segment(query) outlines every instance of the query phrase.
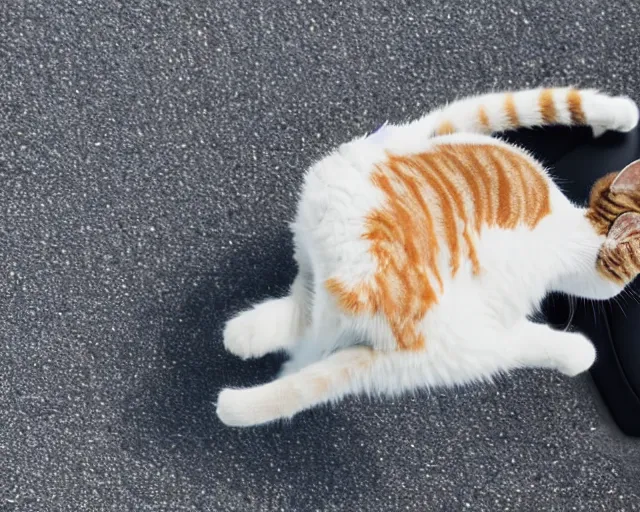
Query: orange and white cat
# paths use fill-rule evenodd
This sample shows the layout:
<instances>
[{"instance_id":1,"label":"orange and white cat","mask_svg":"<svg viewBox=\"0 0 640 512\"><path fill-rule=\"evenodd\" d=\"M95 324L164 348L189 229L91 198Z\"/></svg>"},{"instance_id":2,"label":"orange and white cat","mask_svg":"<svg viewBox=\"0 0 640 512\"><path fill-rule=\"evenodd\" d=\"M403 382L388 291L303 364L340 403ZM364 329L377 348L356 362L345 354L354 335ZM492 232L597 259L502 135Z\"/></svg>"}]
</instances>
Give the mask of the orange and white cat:
<instances>
[{"instance_id":1,"label":"orange and white cat","mask_svg":"<svg viewBox=\"0 0 640 512\"><path fill-rule=\"evenodd\" d=\"M486 135L511 128L556 124L589 125L597 136L607 130L630 131L638 122L638 109L632 100L585 90L555 88L478 96L459 101L406 125L386 125L373 134L348 142L309 168L292 228L299 271L288 296L267 300L229 320L224 331L225 349L243 358L260 357L271 351L286 350L291 356L277 380L247 389L223 389L217 400L217 415L228 426L249 426L289 417L307 408L355 393L394 395L408 390L471 383L519 367L553 368L571 376L587 371L597 357L592 343L581 334L554 330L528 320L546 294L554 290L586 298L607 299L617 295L640 270L640 161L597 182L588 209L572 204L549 177L542 165L523 150Z\"/></svg>"}]
</instances>

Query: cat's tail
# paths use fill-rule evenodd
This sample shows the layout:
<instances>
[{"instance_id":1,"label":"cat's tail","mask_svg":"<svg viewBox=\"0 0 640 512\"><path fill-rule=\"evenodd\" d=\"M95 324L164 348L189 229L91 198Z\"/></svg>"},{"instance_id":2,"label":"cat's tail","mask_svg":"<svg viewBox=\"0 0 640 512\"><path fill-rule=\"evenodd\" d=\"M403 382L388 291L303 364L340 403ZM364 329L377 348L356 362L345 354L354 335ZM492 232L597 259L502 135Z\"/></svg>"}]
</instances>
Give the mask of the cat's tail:
<instances>
[{"instance_id":1,"label":"cat's tail","mask_svg":"<svg viewBox=\"0 0 640 512\"><path fill-rule=\"evenodd\" d=\"M424 126L431 136L460 132L489 134L517 128L556 125L591 126L596 137L608 130L624 132L632 130L638 123L638 108L634 101L626 97L614 97L591 90L585 90L570 88L541 88L514 92L506 92L475 96L453 102L448 105L429 114L416 122Z\"/></svg>"}]
</instances>

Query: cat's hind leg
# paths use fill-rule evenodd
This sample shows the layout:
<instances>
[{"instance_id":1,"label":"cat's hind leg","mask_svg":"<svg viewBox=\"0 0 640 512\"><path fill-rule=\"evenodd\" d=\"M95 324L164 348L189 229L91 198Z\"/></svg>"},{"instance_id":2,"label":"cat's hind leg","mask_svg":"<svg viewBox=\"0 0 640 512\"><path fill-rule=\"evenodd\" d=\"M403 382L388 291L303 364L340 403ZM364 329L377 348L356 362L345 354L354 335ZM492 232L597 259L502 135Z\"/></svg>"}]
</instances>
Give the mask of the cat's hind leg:
<instances>
[{"instance_id":1,"label":"cat's hind leg","mask_svg":"<svg viewBox=\"0 0 640 512\"><path fill-rule=\"evenodd\" d=\"M344 328L340 310L336 308L330 296L321 282L316 282L313 292L313 302L307 327L295 344L291 346L289 351L290 357L288 361L284 363L279 374L279 378L294 373L307 366L326 357L337 350L355 344L353 338Z\"/></svg>"},{"instance_id":2,"label":"cat's hind leg","mask_svg":"<svg viewBox=\"0 0 640 512\"><path fill-rule=\"evenodd\" d=\"M359 346L340 350L319 361L311 364L294 373L279 378L266 384L244 389L223 389L217 399L217 415L225 425L243 427L257 425L280 419L290 418L301 411L322 403L337 399L359 388L366 387L369 380L373 379L373 369L376 359L385 356L376 354L371 348Z\"/></svg>"},{"instance_id":3,"label":"cat's hind leg","mask_svg":"<svg viewBox=\"0 0 640 512\"><path fill-rule=\"evenodd\" d=\"M268 299L236 315L226 323L223 333L223 342L226 350L244 359L261 357L271 352L288 351L297 343L310 324L313 299L314 276L308 252L294 232L294 258L298 266L298 273L291 286L289 296Z\"/></svg>"},{"instance_id":4,"label":"cat's hind leg","mask_svg":"<svg viewBox=\"0 0 640 512\"><path fill-rule=\"evenodd\" d=\"M311 299L309 290L311 277L301 271L295 279L288 296L269 299L254 306L250 309L241 312L232 318L226 323L223 334L223 342L226 350L244 359L261 357L271 352L290 349L298 340L307 326L309 305Z\"/></svg>"}]
</instances>

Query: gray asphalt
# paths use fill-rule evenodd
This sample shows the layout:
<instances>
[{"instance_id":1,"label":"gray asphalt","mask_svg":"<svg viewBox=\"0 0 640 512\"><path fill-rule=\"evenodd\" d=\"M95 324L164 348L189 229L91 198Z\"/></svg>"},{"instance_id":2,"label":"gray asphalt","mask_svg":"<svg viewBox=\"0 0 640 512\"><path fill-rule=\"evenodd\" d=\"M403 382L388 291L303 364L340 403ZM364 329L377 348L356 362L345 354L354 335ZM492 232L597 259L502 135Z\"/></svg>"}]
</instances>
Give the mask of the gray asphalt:
<instances>
[{"instance_id":1,"label":"gray asphalt","mask_svg":"<svg viewBox=\"0 0 640 512\"><path fill-rule=\"evenodd\" d=\"M390 0L361 2L200 0L3 1L0 5L0 511L150 510L273 511L640 510L640 441L623 437L612 427L587 377L568 379L551 372L523 371L497 383L382 402L350 399L339 406L304 413L289 424L244 431L224 428L215 417L213 401L222 385L244 385L269 379L281 363L277 356L244 364L222 351L221 330L225 317L259 299L284 292L295 273L287 229L304 169L336 144L373 129L385 120L401 121L457 96L489 90L547 84L580 84L640 98L640 5L634 0L411 2Z\"/></svg>"}]
</instances>

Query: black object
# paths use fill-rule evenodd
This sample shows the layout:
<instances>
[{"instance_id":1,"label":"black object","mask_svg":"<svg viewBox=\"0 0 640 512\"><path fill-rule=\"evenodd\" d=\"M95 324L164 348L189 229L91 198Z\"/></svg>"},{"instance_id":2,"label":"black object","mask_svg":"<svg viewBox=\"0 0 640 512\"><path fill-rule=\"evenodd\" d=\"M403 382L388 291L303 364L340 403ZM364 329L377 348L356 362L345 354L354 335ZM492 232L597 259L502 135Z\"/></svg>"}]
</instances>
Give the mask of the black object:
<instances>
[{"instance_id":1,"label":"black object","mask_svg":"<svg viewBox=\"0 0 640 512\"><path fill-rule=\"evenodd\" d=\"M559 294L550 296L544 303L543 312L549 323L564 327L570 321L573 328L589 336L597 348L598 358L591 371L593 379L618 426L628 435L640 436L640 278L630 285L630 293L609 301L594 302L580 299L574 304L573 313L568 297ZM600 177L608 172L620 170L629 163L640 158L640 132L638 128L627 134L608 133L598 139L593 139L588 129L554 128L547 130L529 130L505 134L504 138L525 147L546 164L567 196L577 203L586 203L592 185Z\"/></svg>"}]
</instances>

